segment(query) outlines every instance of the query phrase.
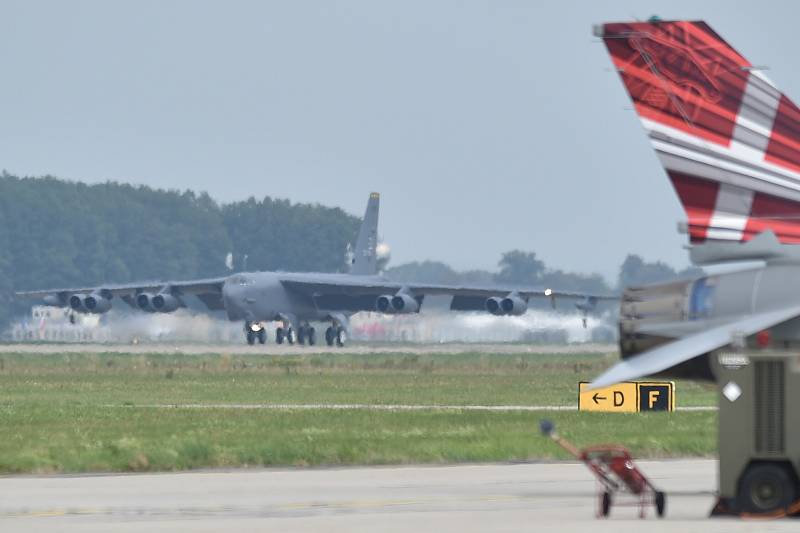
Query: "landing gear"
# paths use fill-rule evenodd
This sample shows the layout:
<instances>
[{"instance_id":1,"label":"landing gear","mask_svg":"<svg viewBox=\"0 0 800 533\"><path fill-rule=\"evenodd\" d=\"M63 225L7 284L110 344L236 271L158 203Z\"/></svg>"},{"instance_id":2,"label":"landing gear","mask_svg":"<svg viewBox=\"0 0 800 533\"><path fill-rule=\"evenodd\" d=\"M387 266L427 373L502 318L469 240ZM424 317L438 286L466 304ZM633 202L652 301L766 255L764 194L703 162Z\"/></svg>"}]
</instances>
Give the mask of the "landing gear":
<instances>
[{"instance_id":1,"label":"landing gear","mask_svg":"<svg viewBox=\"0 0 800 533\"><path fill-rule=\"evenodd\" d=\"M309 346L314 346L316 343L316 335L315 328L310 326L307 330L307 341Z\"/></svg>"},{"instance_id":2,"label":"landing gear","mask_svg":"<svg viewBox=\"0 0 800 533\"><path fill-rule=\"evenodd\" d=\"M333 346L334 342L338 347L343 347L347 340L347 335L343 327L337 326L331 326L326 329L325 336L326 342L328 346Z\"/></svg>"},{"instance_id":3,"label":"landing gear","mask_svg":"<svg viewBox=\"0 0 800 533\"><path fill-rule=\"evenodd\" d=\"M316 343L316 333L314 328L307 324L299 326L297 337L299 344L304 345L307 343L312 346Z\"/></svg>"},{"instance_id":4,"label":"landing gear","mask_svg":"<svg viewBox=\"0 0 800 533\"><path fill-rule=\"evenodd\" d=\"M289 344L292 345L297 341L297 336L295 332L292 327L277 327L276 330L276 344L283 344L284 340Z\"/></svg>"},{"instance_id":5,"label":"landing gear","mask_svg":"<svg viewBox=\"0 0 800 533\"><path fill-rule=\"evenodd\" d=\"M257 339L260 344L265 344L267 339L266 331L262 324L258 322L245 322L245 332L247 343L250 345L254 345Z\"/></svg>"}]
</instances>

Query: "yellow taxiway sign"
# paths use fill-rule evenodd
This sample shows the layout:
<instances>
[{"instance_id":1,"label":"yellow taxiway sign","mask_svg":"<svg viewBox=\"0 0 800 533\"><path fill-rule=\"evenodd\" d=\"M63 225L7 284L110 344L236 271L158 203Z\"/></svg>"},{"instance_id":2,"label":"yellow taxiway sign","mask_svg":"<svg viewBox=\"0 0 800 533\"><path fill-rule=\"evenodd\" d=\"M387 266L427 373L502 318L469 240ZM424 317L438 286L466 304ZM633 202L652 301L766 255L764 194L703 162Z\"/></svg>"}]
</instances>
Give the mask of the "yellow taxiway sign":
<instances>
[{"instance_id":1,"label":"yellow taxiway sign","mask_svg":"<svg viewBox=\"0 0 800 533\"><path fill-rule=\"evenodd\" d=\"M623 382L600 389L588 390L589 382L579 382L579 399L578 406L580 411L619 412L666 411L674 411L675 399L674 382Z\"/></svg>"}]
</instances>

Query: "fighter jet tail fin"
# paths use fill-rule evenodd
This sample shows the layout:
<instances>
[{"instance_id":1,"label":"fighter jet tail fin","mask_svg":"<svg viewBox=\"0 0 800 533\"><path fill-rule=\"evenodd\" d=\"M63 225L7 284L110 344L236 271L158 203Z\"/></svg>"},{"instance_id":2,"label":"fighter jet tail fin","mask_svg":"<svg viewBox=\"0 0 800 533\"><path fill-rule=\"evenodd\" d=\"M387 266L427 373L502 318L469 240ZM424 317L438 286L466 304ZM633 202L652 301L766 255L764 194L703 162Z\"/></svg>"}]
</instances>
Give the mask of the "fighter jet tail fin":
<instances>
[{"instance_id":1,"label":"fighter jet tail fin","mask_svg":"<svg viewBox=\"0 0 800 533\"><path fill-rule=\"evenodd\" d=\"M374 192L370 194L365 213L357 239L355 248L351 262L351 266L350 273L357 275L371 275L377 273L377 256L376 252L378 236L377 231L379 215L379 209L380 197L379 193Z\"/></svg>"},{"instance_id":2,"label":"fighter jet tail fin","mask_svg":"<svg viewBox=\"0 0 800 533\"><path fill-rule=\"evenodd\" d=\"M774 86L759 67L754 66L703 21L662 21L654 17L646 22L604 24L595 28L595 34L603 39L652 144L676 191L688 217L687 231L693 244L708 241L747 241L763 231L772 230L782 244L800 243L800 109Z\"/></svg>"}]
</instances>

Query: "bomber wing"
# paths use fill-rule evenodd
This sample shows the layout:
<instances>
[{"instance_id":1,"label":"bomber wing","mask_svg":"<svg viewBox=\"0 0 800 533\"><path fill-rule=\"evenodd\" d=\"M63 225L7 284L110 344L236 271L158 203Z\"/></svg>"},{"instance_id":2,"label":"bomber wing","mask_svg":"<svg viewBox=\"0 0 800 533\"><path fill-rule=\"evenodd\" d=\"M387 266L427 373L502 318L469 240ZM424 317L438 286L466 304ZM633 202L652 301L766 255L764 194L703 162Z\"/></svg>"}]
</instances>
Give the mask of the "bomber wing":
<instances>
[{"instance_id":1,"label":"bomber wing","mask_svg":"<svg viewBox=\"0 0 800 533\"><path fill-rule=\"evenodd\" d=\"M98 293L107 298L120 298L134 308L136 295L144 293L157 293L166 291L175 296L193 295L197 297L211 310L224 310L222 299L222 286L227 278L210 278L197 280L179 281L151 281L127 284L110 284L91 287L67 288L16 292L14 296L26 298L56 299L60 305L68 305L68 300L71 295L80 295Z\"/></svg>"},{"instance_id":2,"label":"bomber wing","mask_svg":"<svg viewBox=\"0 0 800 533\"><path fill-rule=\"evenodd\" d=\"M730 344L734 335L748 336L796 317L800 315L800 305L756 314L751 314L701 332L692 334L670 343L655 348L620 362L602 374L591 383L590 388L599 388L621 382L655 374L699 356Z\"/></svg>"},{"instance_id":3,"label":"bomber wing","mask_svg":"<svg viewBox=\"0 0 800 533\"><path fill-rule=\"evenodd\" d=\"M401 292L421 301L425 296L443 295L452 297L450 309L459 311L486 310L486 299L494 297L502 298L511 295L517 296L526 302L531 298L548 298L554 300L560 298L583 300L588 307L593 307L599 300L617 300L619 296L570 291L542 287L493 285L489 286L476 286L397 282L375 277L344 276L334 280L324 279L317 279L307 276L287 275L281 278L281 282L289 291L312 297L320 310L338 307L353 311L375 310L376 298L385 295L394 295Z\"/></svg>"}]
</instances>

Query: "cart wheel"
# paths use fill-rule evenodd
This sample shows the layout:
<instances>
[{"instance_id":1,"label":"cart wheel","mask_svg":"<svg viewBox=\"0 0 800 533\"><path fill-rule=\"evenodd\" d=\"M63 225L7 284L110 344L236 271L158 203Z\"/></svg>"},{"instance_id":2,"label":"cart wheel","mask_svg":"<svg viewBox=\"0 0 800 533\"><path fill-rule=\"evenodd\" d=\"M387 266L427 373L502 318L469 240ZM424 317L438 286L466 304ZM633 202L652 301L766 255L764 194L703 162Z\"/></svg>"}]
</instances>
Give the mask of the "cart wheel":
<instances>
[{"instance_id":1,"label":"cart wheel","mask_svg":"<svg viewBox=\"0 0 800 533\"><path fill-rule=\"evenodd\" d=\"M604 492L602 496L601 503L601 516L606 517L609 515L611 506L611 494L608 492Z\"/></svg>"},{"instance_id":2,"label":"cart wheel","mask_svg":"<svg viewBox=\"0 0 800 533\"><path fill-rule=\"evenodd\" d=\"M662 518L664 516L666 503L666 497L664 492L660 491L655 491L655 504L658 518Z\"/></svg>"}]
</instances>

